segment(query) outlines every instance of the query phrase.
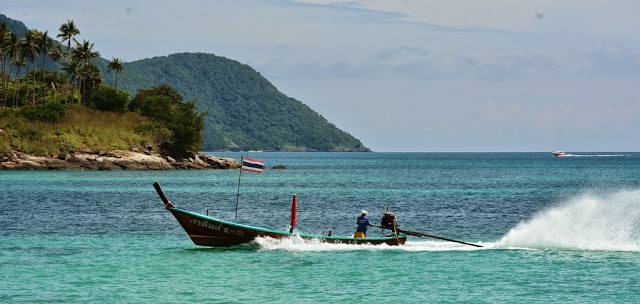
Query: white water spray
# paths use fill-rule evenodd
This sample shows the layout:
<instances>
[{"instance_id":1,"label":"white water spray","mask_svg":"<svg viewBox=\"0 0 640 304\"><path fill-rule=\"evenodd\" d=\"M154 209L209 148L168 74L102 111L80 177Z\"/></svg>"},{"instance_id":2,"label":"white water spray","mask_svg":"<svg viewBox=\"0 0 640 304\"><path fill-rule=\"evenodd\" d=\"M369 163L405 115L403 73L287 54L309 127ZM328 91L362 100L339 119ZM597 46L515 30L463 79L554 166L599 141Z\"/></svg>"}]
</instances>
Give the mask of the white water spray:
<instances>
[{"instance_id":1,"label":"white water spray","mask_svg":"<svg viewBox=\"0 0 640 304\"><path fill-rule=\"evenodd\" d=\"M305 240L296 235L288 238L278 239L267 237L257 238L254 242L259 246L261 250L277 250L298 252L309 251L352 251L357 250L380 251L384 250L399 251L466 251L483 249L455 243L438 241L422 241L414 242L408 241L404 246L390 246L386 244L380 244L376 245L368 244L358 244L360 245L327 243L319 240Z\"/></svg>"},{"instance_id":2,"label":"white water spray","mask_svg":"<svg viewBox=\"0 0 640 304\"><path fill-rule=\"evenodd\" d=\"M624 190L609 194L583 194L563 204L539 213L530 220L521 223L512 229L496 244L496 248L520 248L543 249L618 251L640 251L640 190Z\"/></svg>"},{"instance_id":3,"label":"white water spray","mask_svg":"<svg viewBox=\"0 0 640 304\"><path fill-rule=\"evenodd\" d=\"M618 157L631 156L628 154L567 154L563 156L561 157Z\"/></svg>"},{"instance_id":4,"label":"white water spray","mask_svg":"<svg viewBox=\"0 0 640 304\"><path fill-rule=\"evenodd\" d=\"M371 245L330 244L316 240L305 240L297 236L281 239L259 238L254 241L262 250L278 250L298 252L307 251L318 251L389 250L417 252L422 251L468 251L494 249L589 250L598 251L625 251L640 252L640 190L624 190L613 193L603 194L589 193L580 195L560 205L542 211L529 220L520 223L513 228L497 242L476 242L484 247L479 248L448 242L428 240L408 241L405 246Z\"/></svg>"}]
</instances>

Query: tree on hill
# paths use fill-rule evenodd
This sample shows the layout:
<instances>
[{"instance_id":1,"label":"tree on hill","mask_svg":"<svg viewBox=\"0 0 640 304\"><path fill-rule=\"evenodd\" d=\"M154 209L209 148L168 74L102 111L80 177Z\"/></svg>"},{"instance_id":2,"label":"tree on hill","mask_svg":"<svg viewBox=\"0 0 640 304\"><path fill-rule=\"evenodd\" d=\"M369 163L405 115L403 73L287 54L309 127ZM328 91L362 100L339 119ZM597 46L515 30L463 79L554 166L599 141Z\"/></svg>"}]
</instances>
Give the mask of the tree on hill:
<instances>
[{"instance_id":1,"label":"tree on hill","mask_svg":"<svg viewBox=\"0 0 640 304\"><path fill-rule=\"evenodd\" d=\"M173 89L167 85L161 85L146 89L140 89L130 104L129 109L138 112L142 115L151 118L159 125L158 128L166 128L172 135L158 145L168 154L180 158L186 156L185 152L190 151L198 151L202 149L202 131L204 127L204 114L195 110L195 102L191 101L187 102L182 102L182 96Z\"/></svg>"},{"instance_id":2,"label":"tree on hill","mask_svg":"<svg viewBox=\"0 0 640 304\"><path fill-rule=\"evenodd\" d=\"M181 103L175 106L173 119L169 123L168 128L173 132L174 136L168 144L167 147L170 152L175 155L184 153L186 151L192 151L196 152L202 150L202 139L203 141L202 131L204 127L204 113L197 112L195 102L191 101L187 102Z\"/></svg>"},{"instance_id":3,"label":"tree on hill","mask_svg":"<svg viewBox=\"0 0 640 304\"><path fill-rule=\"evenodd\" d=\"M127 109L127 104L129 101L129 96L128 92L122 91L117 91L110 86L104 85L96 89L90 96L89 103L89 107L97 109L97 110L124 113Z\"/></svg>"},{"instance_id":4,"label":"tree on hill","mask_svg":"<svg viewBox=\"0 0 640 304\"><path fill-rule=\"evenodd\" d=\"M60 33L57 37L62 39L61 43L67 42L67 64L70 64L72 59L71 54L71 42L74 38L73 37L80 34L79 29L75 25L74 20L67 20L67 22L61 25L59 29ZM67 83L66 81L65 92L69 92L68 85L69 87L69 77L67 77Z\"/></svg>"},{"instance_id":5,"label":"tree on hill","mask_svg":"<svg viewBox=\"0 0 640 304\"><path fill-rule=\"evenodd\" d=\"M42 66L43 100L43 104L46 103L47 91L47 87L45 77L46 73L45 72L45 64L48 50L50 50L53 46L53 42L48 36L48 31L40 32L38 39L39 49L42 54Z\"/></svg>"},{"instance_id":6,"label":"tree on hill","mask_svg":"<svg viewBox=\"0 0 640 304\"><path fill-rule=\"evenodd\" d=\"M115 86L116 92L118 89L118 73L126 69L124 68L123 64L124 62L120 59L115 57L109 62L108 66L108 70L111 71L111 70L115 71L116 78L115 79Z\"/></svg>"},{"instance_id":7,"label":"tree on hill","mask_svg":"<svg viewBox=\"0 0 640 304\"><path fill-rule=\"evenodd\" d=\"M16 108L18 105L18 93L20 85L20 77L19 77L21 69L25 64L24 56L20 55L13 58L12 64L16 66L17 67L15 80L14 83L13 107Z\"/></svg>"},{"instance_id":8,"label":"tree on hill","mask_svg":"<svg viewBox=\"0 0 640 304\"><path fill-rule=\"evenodd\" d=\"M67 78L65 92L65 101L73 99L68 95L73 85L69 86L69 81L74 81L78 84L79 73L80 75L81 63L77 59L68 60L63 66L62 69L67 75Z\"/></svg>"},{"instance_id":9,"label":"tree on hill","mask_svg":"<svg viewBox=\"0 0 640 304\"><path fill-rule=\"evenodd\" d=\"M10 59L14 56L10 53L8 45L10 45L11 33L7 26L5 21L0 23L0 59L2 63L2 83L3 107L7 106L6 100L7 86L7 82L4 78L6 74L6 65L7 59L12 60ZM9 75L10 77L11 72L10 70Z\"/></svg>"},{"instance_id":10,"label":"tree on hill","mask_svg":"<svg viewBox=\"0 0 640 304\"><path fill-rule=\"evenodd\" d=\"M35 85L36 61L38 54L38 30L28 30L25 34L25 38L22 43L22 51L26 59L27 73L29 72L29 61L33 62L33 75L32 79L33 89L33 104L35 104ZM27 93L24 97L26 98Z\"/></svg>"},{"instance_id":11,"label":"tree on hill","mask_svg":"<svg viewBox=\"0 0 640 304\"><path fill-rule=\"evenodd\" d=\"M96 87L86 83L93 80L95 81L95 78L89 78L95 76L95 70L97 70L100 75L98 68L90 64L90 61L95 58L100 56L100 53L96 51L93 51L94 43L90 43L88 40L83 40L83 43L77 43L76 48L72 51L74 58L83 62L83 65L78 75L80 95L80 103L82 104L86 101L86 97L90 95L91 89Z\"/></svg>"},{"instance_id":12,"label":"tree on hill","mask_svg":"<svg viewBox=\"0 0 640 304\"><path fill-rule=\"evenodd\" d=\"M98 88L103 84L103 80L100 69L94 65L90 64L81 67L78 74L82 80L82 87L80 91L81 101L83 104L88 103L89 96L93 93L94 90Z\"/></svg>"},{"instance_id":13,"label":"tree on hill","mask_svg":"<svg viewBox=\"0 0 640 304\"><path fill-rule=\"evenodd\" d=\"M173 111L174 105L169 97L165 96L155 95L153 96L148 96L142 105L139 109L139 113L144 116L152 118L160 121L167 122L171 120L174 115Z\"/></svg>"},{"instance_id":14,"label":"tree on hill","mask_svg":"<svg viewBox=\"0 0 640 304\"><path fill-rule=\"evenodd\" d=\"M155 96L160 96L168 98L168 99L172 105L175 105L182 102L183 98L181 94L177 93L172 87L166 84L161 84L148 89L145 88L139 89L136 95L133 99L129 105L129 110L134 111L138 111L145 103L148 98Z\"/></svg>"},{"instance_id":15,"label":"tree on hill","mask_svg":"<svg viewBox=\"0 0 640 304\"><path fill-rule=\"evenodd\" d=\"M56 103L59 103L59 90L60 92L59 84L60 66L59 64L60 60L64 59L65 57L64 53L62 52L62 48L61 44L57 44L56 47L49 52L49 56L52 61L56 63L57 71L56 75L55 82Z\"/></svg>"}]
</instances>

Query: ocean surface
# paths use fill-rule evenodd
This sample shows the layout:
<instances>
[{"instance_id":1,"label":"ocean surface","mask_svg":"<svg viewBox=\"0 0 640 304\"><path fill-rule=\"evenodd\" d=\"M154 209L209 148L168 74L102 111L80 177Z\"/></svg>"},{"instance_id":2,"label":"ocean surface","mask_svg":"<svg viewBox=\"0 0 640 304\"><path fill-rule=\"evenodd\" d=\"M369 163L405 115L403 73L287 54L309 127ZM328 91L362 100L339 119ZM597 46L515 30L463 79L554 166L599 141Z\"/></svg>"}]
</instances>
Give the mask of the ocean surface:
<instances>
[{"instance_id":1,"label":"ocean surface","mask_svg":"<svg viewBox=\"0 0 640 304\"><path fill-rule=\"evenodd\" d=\"M487 303L640 303L640 153L574 153L566 157L555 157L546 153L248 153L248 157L265 160L267 167L283 165L285 170L267 170L262 174L242 172L237 222L274 229L288 230L292 194L298 194L298 232L349 235L355 231L355 220L362 208L368 210L371 221L377 224L388 203L402 228L479 244L483 249L426 238L410 237L405 247L340 245L306 242L296 238L282 240L258 239L255 244L233 248L207 248L194 245L159 199L152 185L157 180L175 206L229 220L234 218L239 170L169 171L0 171L0 303L435 303L450 302ZM215 155L240 159L240 153L219 153ZM380 235L380 231L372 228L368 235Z\"/></svg>"}]
</instances>

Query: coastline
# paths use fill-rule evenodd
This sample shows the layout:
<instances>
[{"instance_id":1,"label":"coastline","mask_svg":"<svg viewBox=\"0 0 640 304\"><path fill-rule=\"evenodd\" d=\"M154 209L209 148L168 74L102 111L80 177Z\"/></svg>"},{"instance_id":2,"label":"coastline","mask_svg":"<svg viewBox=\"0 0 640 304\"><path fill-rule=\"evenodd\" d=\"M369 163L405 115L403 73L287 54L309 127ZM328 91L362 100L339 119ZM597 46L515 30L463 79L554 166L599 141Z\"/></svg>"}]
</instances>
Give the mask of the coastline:
<instances>
[{"instance_id":1,"label":"coastline","mask_svg":"<svg viewBox=\"0 0 640 304\"><path fill-rule=\"evenodd\" d=\"M240 167L236 159L218 157L211 155L191 152L188 157L179 160L147 150L142 153L136 151L116 150L107 152L84 150L49 156L38 156L17 151L0 153L0 170L179 170L202 169L235 169Z\"/></svg>"}]
</instances>

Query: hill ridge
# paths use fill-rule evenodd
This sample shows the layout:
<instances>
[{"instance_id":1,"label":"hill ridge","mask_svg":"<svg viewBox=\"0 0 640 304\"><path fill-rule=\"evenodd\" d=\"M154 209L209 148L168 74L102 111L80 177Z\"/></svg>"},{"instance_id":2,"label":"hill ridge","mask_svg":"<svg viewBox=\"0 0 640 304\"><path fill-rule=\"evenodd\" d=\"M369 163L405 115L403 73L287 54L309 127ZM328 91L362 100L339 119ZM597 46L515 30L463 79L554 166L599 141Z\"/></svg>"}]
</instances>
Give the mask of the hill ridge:
<instances>
[{"instance_id":1,"label":"hill ridge","mask_svg":"<svg viewBox=\"0 0 640 304\"><path fill-rule=\"evenodd\" d=\"M158 56L125 63L126 71L120 74L119 87L133 94L140 88L163 84L168 84L188 100L195 99L198 110L206 113L203 147L207 150L254 150L277 151L369 151L359 140L336 127L319 114L301 102L282 93L258 72L248 65L235 60L213 54L200 52L196 53L183 52L162 56ZM105 76L105 82L111 83L115 80Z\"/></svg>"}]
</instances>

